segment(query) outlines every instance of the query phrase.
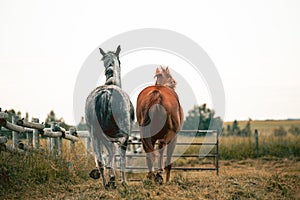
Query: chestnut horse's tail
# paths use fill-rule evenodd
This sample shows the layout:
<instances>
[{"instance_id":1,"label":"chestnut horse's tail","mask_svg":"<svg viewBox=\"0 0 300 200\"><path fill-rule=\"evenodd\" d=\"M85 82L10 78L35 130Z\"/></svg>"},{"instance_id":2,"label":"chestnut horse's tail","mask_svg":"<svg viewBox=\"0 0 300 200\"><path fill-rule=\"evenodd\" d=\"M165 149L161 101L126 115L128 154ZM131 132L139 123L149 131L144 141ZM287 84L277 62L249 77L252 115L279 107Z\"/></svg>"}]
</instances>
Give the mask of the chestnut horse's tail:
<instances>
[{"instance_id":1,"label":"chestnut horse's tail","mask_svg":"<svg viewBox=\"0 0 300 200\"><path fill-rule=\"evenodd\" d=\"M140 125L144 127L149 125L151 122L151 118L153 119L153 117L151 117L150 119L150 115L152 112L152 115L159 112L160 110L160 106L162 99L162 97L159 91L158 90L154 90L148 95L144 101L144 103L141 115L142 115L142 119ZM151 108L151 113L149 113L149 112Z\"/></svg>"},{"instance_id":2,"label":"chestnut horse's tail","mask_svg":"<svg viewBox=\"0 0 300 200\"><path fill-rule=\"evenodd\" d=\"M162 105L162 98L163 98L159 90L154 90L144 99L143 104L144 105L139 105L144 108L141 111L141 120L139 124L140 126L144 148L146 152L150 152L154 151L154 146L153 142L151 138L161 131L164 128L167 117L167 115L166 111Z\"/></svg>"}]
</instances>

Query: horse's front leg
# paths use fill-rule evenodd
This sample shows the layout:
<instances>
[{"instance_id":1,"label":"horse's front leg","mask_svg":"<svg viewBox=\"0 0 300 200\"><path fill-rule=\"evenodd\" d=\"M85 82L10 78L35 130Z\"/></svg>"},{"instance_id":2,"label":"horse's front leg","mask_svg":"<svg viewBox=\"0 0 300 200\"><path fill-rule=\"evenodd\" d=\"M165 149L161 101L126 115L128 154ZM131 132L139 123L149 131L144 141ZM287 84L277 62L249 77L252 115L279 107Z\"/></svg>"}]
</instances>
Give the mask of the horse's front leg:
<instances>
[{"instance_id":1,"label":"horse's front leg","mask_svg":"<svg viewBox=\"0 0 300 200\"><path fill-rule=\"evenodd\" d=\"M125 136L118 141L120 141L118 150L119 150L120 159L120 163L122 178L122 184L125 188L127 186L126 175L126 152L128 144L128 140L129 136L127 135Z\"/></svg>"}]
</instances>

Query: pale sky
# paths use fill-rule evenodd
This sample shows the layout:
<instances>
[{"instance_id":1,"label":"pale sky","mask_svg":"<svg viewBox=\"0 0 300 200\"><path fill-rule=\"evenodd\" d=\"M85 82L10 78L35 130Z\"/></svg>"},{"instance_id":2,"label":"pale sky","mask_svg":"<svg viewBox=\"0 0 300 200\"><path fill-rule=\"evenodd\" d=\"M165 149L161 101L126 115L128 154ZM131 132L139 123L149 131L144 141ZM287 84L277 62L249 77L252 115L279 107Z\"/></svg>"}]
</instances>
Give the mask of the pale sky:
<instances>
[{"instance_id":1,"label":"pale sky","mask_svg":"<svg viewBox=\"0 0 300 200\"><path fill-rule=\"evenodd\" d=\"M28 1L0 0L0 106L3 110L12 108L23 113L29 112L30 117L39 117L42 122L52 108L58 117L62 117L70 124L74 123L73 108L73 94L75 82L80 69L86 58L102 43L108 39L123 32L141 28L160 28L175 31L188 37L200 45L212 60L218 70L224 86L226 98L226 107L225 120L263 119L273 119L300 118L300 80L300 2L284 0L280 1L271 0L267 1L173 1L58 1L26 0ZM131 62L128 56L126 63Z\"/></svg>"}]
</instances>

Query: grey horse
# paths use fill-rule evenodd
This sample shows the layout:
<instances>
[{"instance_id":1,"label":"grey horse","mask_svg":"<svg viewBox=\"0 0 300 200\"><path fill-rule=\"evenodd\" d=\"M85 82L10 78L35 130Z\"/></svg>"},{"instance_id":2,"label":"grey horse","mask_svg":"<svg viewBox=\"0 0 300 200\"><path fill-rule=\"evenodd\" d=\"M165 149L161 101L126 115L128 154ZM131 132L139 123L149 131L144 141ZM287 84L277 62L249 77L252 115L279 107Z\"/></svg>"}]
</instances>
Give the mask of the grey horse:
<instances>
[{"instance_id":1,"label":"grey horse","mask_svg":"<svg viewBox=\"0 0 300 200\"><path fill-rule=\"evenodd\" d=\"M90 174L91 177L96 179L102 177L102 181L105 188L111 187L115 188L115 170L114 168L115 144L117 144L120 156L120 162L122 177L122 185L126 187L126 176L125 172L126 168L126 153L129 135L131 131L134 120L134 109L129 97L121 88L121 82L119 54L121 50L120 45L115 52L111 51L105 53L101 48L99 48L104 63L106 80L105 84L94 89L89 95L86 101L85 110L85 116L92 143L95 156L96 168ZM107 163L105 163L102 150L102 145L105 146L109 154ZM109 180L106 185L106 181L104 171L105 168L109 169Z\"/></svg>"}]
</instances>

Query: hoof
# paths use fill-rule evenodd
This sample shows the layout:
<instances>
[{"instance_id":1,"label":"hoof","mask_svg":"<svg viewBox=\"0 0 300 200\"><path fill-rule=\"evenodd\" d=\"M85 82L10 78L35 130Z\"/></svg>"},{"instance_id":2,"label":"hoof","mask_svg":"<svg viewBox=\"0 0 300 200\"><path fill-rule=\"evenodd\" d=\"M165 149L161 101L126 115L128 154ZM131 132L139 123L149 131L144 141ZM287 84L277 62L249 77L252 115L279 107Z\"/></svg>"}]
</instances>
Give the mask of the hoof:
<instances>
[{"instance_id":1,"label":"hoof","mask_svg":"<svg viewBox=\"0 0 300 200\"><path fill-rule=\"evenodd\" d=\"M147 176L147 179L152 180L150 181L154 180L155 176L154 172L149 172Z\"/></svg>"},{"instance_id":2,"label":"hoof","mask_svg":"<svg viewBox=\"0 0 300 200\"><path fill-rule=\"evenodd\" d=\"M116 177L111 177L108 183L107 185L106 183L106 189L111 188L112 189L116 189L115 178Z\"/></svg>"},{"instance_id":3,"label":"hoof","mask_svg":"<svg viewBox=\"0 0 300 200\"><path fill-rule=\"evenodd\" d=\"M99 179L100 177L100 173L98 169L93 169L89 174L90 177L94 179Z\"/></svg>"},{"instance_id":4,"label":"hoof","mask_svg":"<svg viewBox=\"0 0 300 200\"><path fill-rule=\"evenodd\" d=\"M155 179L154 177L155 182L161 185L163 182L163 178L161 174L159 173L158 172L155 176Z\"/></svg>"},{"instance_id":5,"label":"hoof","mask_svg":"<svg viewBox=\"0 0 300 200\"><path fill-rule=\"evenodd\" d=\"M124 181L123 180L122 185L125 189L126 187L127 189L128 185L126 181Z\"/></svg>"},{"instance_id":6,"label":"hoof","mask_svg":"<svg viewBox=\"0 0 300 200\"><path fill-rule=\"evenodd\" d=\"M112 189L116 189L117 188L115 184L115 182L108 182L105 187L107 189L111 188Z\"/></svg>"}]
</instances>

